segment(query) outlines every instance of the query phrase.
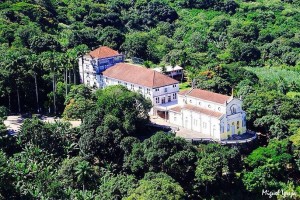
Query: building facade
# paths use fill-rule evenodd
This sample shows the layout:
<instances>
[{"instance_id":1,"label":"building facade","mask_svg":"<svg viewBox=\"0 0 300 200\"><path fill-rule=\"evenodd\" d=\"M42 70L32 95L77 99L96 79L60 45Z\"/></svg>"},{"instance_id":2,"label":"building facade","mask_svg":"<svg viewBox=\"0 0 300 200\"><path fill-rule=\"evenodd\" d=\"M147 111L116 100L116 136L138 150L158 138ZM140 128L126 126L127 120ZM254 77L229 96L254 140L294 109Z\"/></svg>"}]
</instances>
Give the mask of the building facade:
<instances>
[{"instance_id":1,"label":"building facade","mask_svg":"<svg viewBox=\"0 0 300 200\"><path fill-rule=\"evenodd\" d=\"M203 90L197 89L193 89L189 90L183 91L178 94L178 106L174 107L169 110L169 122L176 125L186 128L186 129L201 133L202 137L207 135L207 138L212 138L216 140L222 140L227 139L232 136L242 134L246 132L246 113L241 109L242 104L241 100L232 97Z\"/></svg>"},{"instance_id":2,"label":"building facade","mask_svg":"<svg viewBox=\"0 0 300 200\"><path fill-rule=\"evenodd\" d=\"M162 67L159 67L153 69L158 72L163 73L166 75L173 78L179 77L180 79L183 75L183 68L177 65L175 67L171 66L165 66L165 70L165 72L163 72L164 70L163 71Z\"/></svg>"},{"instance_id":3,"label":"building facade","mask_svg":"<svg viewBox=\"0 0 300 200\"><path fill-rule=\"evenodd\" d=\"M99 81L101 81L97 79L98 75L102 73L102 72L118 63L123 62L124 60L124 55L123 55L116 51L110 48L105 46L102 46L92 51L80 58L79 59L79 69L80 79L81 83L94 88L100 88Z\"/></svg>"},{"instance_id":4,"label":"building facade","mask_svg":"<svg viewBox=\"0 0 300 200\"><path fill-rule=\"evenodd\" d=\"M153 70L141 66L125 63L119 63L103 72L96 78L100 80L99 85L103 88L112 85L122 85L128 88L129 90L141 93L144 97L150 99L154 108L159 105L170 103L177 104L179 86L178 81L171 78ZM151 112L153 115L153 108Z\"/></svg>"}]
</instances>

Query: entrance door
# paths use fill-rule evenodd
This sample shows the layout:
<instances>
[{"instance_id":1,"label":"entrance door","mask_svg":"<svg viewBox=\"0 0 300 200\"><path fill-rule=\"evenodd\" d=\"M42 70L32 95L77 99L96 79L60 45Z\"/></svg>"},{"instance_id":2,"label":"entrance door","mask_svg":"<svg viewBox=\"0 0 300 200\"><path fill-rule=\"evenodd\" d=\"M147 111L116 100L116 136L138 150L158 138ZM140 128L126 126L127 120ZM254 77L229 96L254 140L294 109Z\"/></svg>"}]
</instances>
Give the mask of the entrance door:
<instances>
[{"instance_id":1,"label":"entrance door","mask_svg":"<svg viewBox=\"0 0 300 200\"><path fill-rule=\"evenodd\" d=\"M162 104L166 103L165 102L165 97L162 97Z\"/></svg>"},{"instance_id":2,"label":"entrance door","mask_svg":"<svg viewBox=\"0 0 300 200\"><path fill-rule=\"evenodd\" d=\"M231 127L232 136L233 135L235 134L235 127L234 122Z\"/></svg>"}]
</instances>

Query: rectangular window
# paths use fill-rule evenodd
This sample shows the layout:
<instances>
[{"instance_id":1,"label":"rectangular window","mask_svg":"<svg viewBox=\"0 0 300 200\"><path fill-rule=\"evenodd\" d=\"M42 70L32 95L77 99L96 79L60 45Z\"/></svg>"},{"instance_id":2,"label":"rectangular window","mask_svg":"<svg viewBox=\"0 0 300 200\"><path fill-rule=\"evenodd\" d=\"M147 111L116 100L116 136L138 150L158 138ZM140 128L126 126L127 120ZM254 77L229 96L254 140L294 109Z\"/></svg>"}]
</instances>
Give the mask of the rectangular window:
<instances>
[{"instance_id":1,"label":"rectangular window","mask_svg":"<svg viewBox=\"0 0 300 200\"><path fill-rule=\"evenodd\" d=\"M161 103L159 101L159 97L156 97L155 100L157 104Z\"/></svg>"},{"instance_id":2,"label":"rectangular window","mask_svg":"<svg viewBox=\"0 0 300 200\"><path fill-rule=\"evenodd\" d=\"M203 128L206 129L207 127L207 123L205 122L203 122Z\"/></svg>"},{"instance_id":3,"label":"rectangular window","mask_svg":"<svg viewBox=\"0 0 300 200\"><path fill-rule=\"evenodd\" d=\"M168 102L172 101L171 100L171 96L168 96Z\"/></svg>"},{"instance_id":4,"label":"rectangular window","mask_svg":"<svg viewBox=\"0 0 300 200\"><path fill-rule=\"evenodd\" d=\"M177 85L173 85L173 88L177 87L175 86Z\"/></svg>"},{"instance_id":5,"label":"rectangular window","mask_svg":"<svg viewBox=\"0 0 300 200\"><path fill-rule=\"evenodd\" d=\"M147 94L150 94L150 89L147 89Z\"/></svg>"},{"instance_id":6,"label":"rectangular window","mask_svg":"<svg viewBox=\"0 0 300 200\"><path fill-rule=\"evenodd\" d=\"M159 88L156 88L155 91L159 91Z\"/></svg>"},{"instance_id":7,"label":"rectangular window","mask_svg":"<svg viewBox=\"0 0 300 200\"><path fill-rule=\"evenodd\" d=\"M167 92L167 88L164 88L164 92Z\"/></svg>"},{"instance_id":8,"label":"rectangular window","mask_svg":"<svg viewBox=\"0 0 300 200\"><path fill-rule=\"evenodd\" d=\"M176 118L177 119L174 115L174 122L176 122Z\"/></svg>"},{"instance_id":9,"label":"rectangular window","mask_svg":"<svg viewBox=\"0 0 300 200\"><path fill-rule=\"evenodd\" d=\"M118 84L121 84L121 81L118 81Z\"/></svg>"},{"instance_id":10,"label":"rectangular window","mask_svg":"<svg viewBox=\"0 0 300 200\"><path fill-rule=\"evenodd\" d=\"M177 94L175 93L173 93L173 99L176 99L177 98Z\"/></svg>"},{"instance_id":11,"label":"rectangular window","mask_svg":"<svg viewBox=\"0 0 300 200\"><path fill-rule=\"evenodd\" d=\"M139 87L139 92L142 92L142 87Z\"/></svg>"},{"instance_id":12,"label":"rectangular window","mask_svg":"<svg viewBox=\"0 0 300 200\"><path fill-rule=\"evenodd\" d=\"M135 85L131 84L131 90L134 90L134 86Z\"/></svg>"}]
</instances>

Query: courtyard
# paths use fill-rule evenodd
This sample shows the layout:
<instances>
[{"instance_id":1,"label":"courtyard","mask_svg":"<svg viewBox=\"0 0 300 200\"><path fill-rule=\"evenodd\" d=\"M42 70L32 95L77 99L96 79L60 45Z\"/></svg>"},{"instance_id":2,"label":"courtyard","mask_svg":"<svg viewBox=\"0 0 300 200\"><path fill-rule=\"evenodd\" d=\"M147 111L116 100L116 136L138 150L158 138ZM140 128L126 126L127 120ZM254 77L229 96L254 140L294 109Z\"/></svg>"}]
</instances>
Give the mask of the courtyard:
<instances>
[{"instance_id":1,"label":"courtyard","mask_svg":"<svg viewBox=\"0 0 300 200\"><path fill-rule=\"evenodd\" d=\"M4 120L4 124L5 124L10 134L13 134L18 133L21 127L21 126L26 118L25 118L20 115L10 115L12 116L8 116L6 120ZM41 116L40 118L43 122L54 123L56 122L54 121L64 121L63 119L59 118L45 116ZM76 127L80 126L81 122L82 121L67 121L71 123L72 127Z\"/></svg>"}]
</instances>

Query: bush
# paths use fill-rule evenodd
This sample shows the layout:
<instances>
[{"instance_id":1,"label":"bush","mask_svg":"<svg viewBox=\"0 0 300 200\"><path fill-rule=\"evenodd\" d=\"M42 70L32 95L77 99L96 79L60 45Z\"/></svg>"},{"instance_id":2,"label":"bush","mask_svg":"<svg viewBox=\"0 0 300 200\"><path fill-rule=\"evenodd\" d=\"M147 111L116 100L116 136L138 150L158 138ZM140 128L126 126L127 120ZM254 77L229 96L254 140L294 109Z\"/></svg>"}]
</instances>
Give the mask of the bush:
<instances>
[{"instance_id":1,"label":"bush","mask_svg":"<svg viewBox=\"0 0 300 200\"><path fill-rule=\"evenodd\" d=\"M0 118L4 118L2 119L6 118L6 117L8 114L9 113L7 108L3 106L0 106Z\"/></svg>"}]
</instances>

